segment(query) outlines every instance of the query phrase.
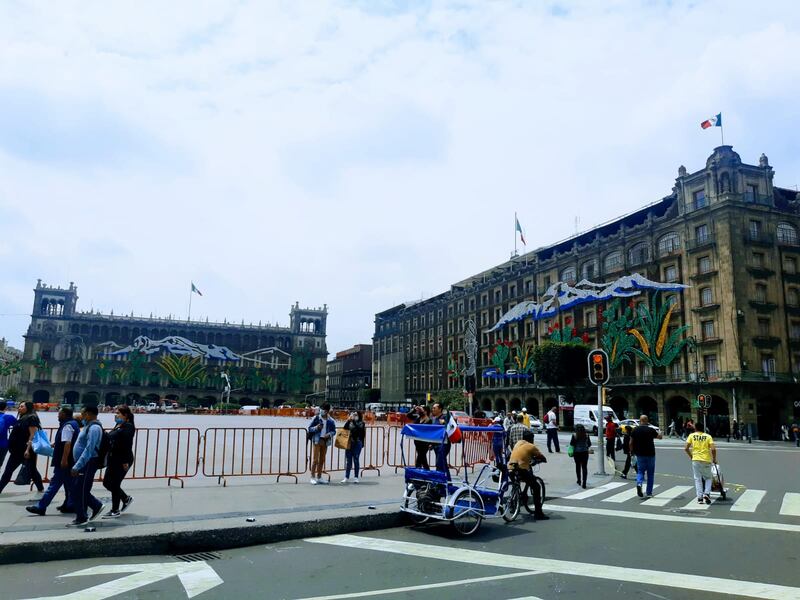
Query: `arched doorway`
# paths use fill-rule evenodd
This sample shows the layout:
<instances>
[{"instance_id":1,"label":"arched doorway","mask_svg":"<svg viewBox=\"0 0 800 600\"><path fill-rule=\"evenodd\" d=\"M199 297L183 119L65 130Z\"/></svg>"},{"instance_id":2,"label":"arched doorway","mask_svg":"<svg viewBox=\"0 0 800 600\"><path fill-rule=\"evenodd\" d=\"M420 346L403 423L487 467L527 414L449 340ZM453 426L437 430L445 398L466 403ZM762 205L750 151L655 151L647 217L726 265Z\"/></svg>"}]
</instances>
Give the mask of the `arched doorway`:
<instances>
[{"instance_id":1,"label":"arched doorway","mask_svg":"<svg viewBox=\"0 0 800 600\"><path fill-rule=\"evenodd\" d=\"M510 402L510 406L511 410L521 411L521 401L520 399L515 397L516 398L512 398Z\"/></svg>"},{"instance_id":2,"label":"arched doorway","mask_svg":"<svg viewBox=\"0 0 800 600\"><path fill-rule=\"evenodd\" d=\"M495 408L494 410L498 412L507 410L506 400L503 398L496 398L495 401Z\"/></svg>"},{"instance_id":3,"label":"arched doorway","mask_svg":"<svg viewBox=\"0 0 800 600\"><path fill-rule=\"evenodd\" d=\"M481 407L484 411L488 410L492 410L492 402L490 397L483 397L481 400Z\"/></svg>"},{"instance_id":4,"label":"arched doorway","mask_svg":"<svg viewBox=\"0 0 800 600\"><path fill-rule=\"evenodd\" d=\"M33 393L32 400L35 404L42 403L48 403L50 398L50 393L46 390L37 390Z\"/></svg>"},{"instance_id":5,"label":"arched doorway","mask_svg":"<svg viewBox=\"0 0 800 600\"><path fill-rule=\"evenodd\" d=\"M687 398L680 396L673 396L667 400L665 408L666 408L666 421L665 426L668 426L674 420L677 428L678 424L683 423L692 416L691 404ZM661 433L668 433L665 431Z\"/></svg>"},{"instance_id":6,"label":"arched doorway","mask_svg":"<svg viewBox=\"0 0 800 600\"><path fill-rule=\"evenodd\" d=\"M706 427L707 431L712 437L721 436L727 436L730 425L730 418L728 406L728 402L723 398L713 394L711 406L706 417Z\"/></svg>"},{"instance_id":7,"label":"arched doorway","mask_svg":"<svg viewBox=\"0 0 800 600\"><path fill-rule=\"evenodd\" d=\"M211 396L206 396L201 399L201 406L209 408L213 406L216 402L217 400L215 397Z\"/></svg>"},{"instance_id":8,"label":"arched doorway","mask_svg":"<svg viewBox=\"0 0 800 600\"><path fill-rule=\"evenodd\" d=\"M99 394L95 392L88 392L83 395L82 402L84 405L91 406L99 406L100 401Z\"/></svg>"},{"instance_id":9,"label":"arched doorway","mask_svg":"<svg viewBox=\"0 0 800 600\"><path fill-rule=\"evenodd\" d=\"M537 398L531 397L526 399L525 406L530 414L533 416L539 417L540 415L539 402Z\"/></svg>"},{"instance_id":10,"label":"arched doorway","mask_svg":"<svg viewBox=\"0 0 800 600\"><path fill-rule=\"evenodd\" d=\"M74 407L79 404L80 399L80 395L77 391L71 390L64 393L64 404Z\"/></svg>"},{"instance_id":11,"label":"arched doorway","mask_svg":"<svg viewBox=\"0 0 800 600\"><path fill-rule=\"evenodd\" d=\"M638 398L636 403L637 411L637 417L643 414L648 416L650 423L657 426L659 425L658 418L658 408L656 400L648 396L643 396Z\"/></svg>"},{"instance_id":12,"label":"arched doorway","mask_svg":"<svg viewBox=\"0 0 800 600\"><path fill-rule=\"evenodd\" d=\"M192 407L196 407L200 405L200 399L195 395L188 395L185 399L185 405L187 408Z\"/></svg>"},{"instance_id":13,"label":"arched doorway","mask_svg":"<svg viewBox=\"0 0 800 600\"><path fill-rule=\"evenodd\" d=\"M260 406L263 408L269 408L271 405L270 400L267 398L262 398L260 401Z\"/></svg>"},{"instance_id":14,"label":"arched doorway","mask_svg":"<svg viewBox=\"0 0 800 600\"><path fill-rule=\"evenodd\" d=\"M128 406L136 406L141 403L140 395L137 393L129 393L126 397L126 402Z\"/></svg>"},{"instance_id":15,"label":"arched doorway","mask_svg":"<svg viewBox=\"0 0 800 600\"><path fill-rule=\"evenodd\" d=\"M772 397L758 398L756 402L757 412L757 431L759 439L766 440L780 439L780 414L778 402Z\"/></svg>"},{"instance_id":16,"label":"arched doorway","mask_svg":"<svg viewBox=\"0 0 800 600\"><path fill-rule=\"evenodd\" d=\"M117 392L109 392L105 394L105 405L111 407L117 406L117 405L121 404L121 395Z\"/></svg>"},{"instance_id":17,"label":"arched doorway","mask_svg":"<svg viewBox=\"0 0 800 600\"><path fill-rule=\"evenodd\" d=\"M608 404L612 409L619 419L623 419L630 418L628 408L628 400L621 396L613 396Z\"/></svg>"}]
</instances>

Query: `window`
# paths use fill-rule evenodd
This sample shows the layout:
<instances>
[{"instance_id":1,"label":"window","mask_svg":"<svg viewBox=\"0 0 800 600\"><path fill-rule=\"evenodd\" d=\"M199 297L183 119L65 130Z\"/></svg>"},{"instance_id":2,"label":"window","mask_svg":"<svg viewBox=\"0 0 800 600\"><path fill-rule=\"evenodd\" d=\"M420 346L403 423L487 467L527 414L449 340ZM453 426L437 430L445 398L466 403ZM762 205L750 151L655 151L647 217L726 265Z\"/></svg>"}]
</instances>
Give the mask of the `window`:
<instances>
[{"instance_id":1,"label":"window","mask_svg":"<svg viewBox=\"0 0 800 600\"><path fill-rule=\"evenodd\" d=\"M585 322L587 327L596 327L596 318L597 318L595 310L590 310L585 312Z\"/></svg>"},{"instance_id":2,"label":"window","mask_svg":"<svg viewBox=\"0 0 800 600\"><path fill-rule=\"evenodd\" d=\"M502 294L501 290L496 290L495 293L495 303L500 303L502 300Z\"/></svg>"},{"instance_id":3,"label":"window","mask_svg":"<svg viewBox=\"0 0 800 600\"><path fill-rule=\"evenodd\" d=\"M619 252L613 252L605 257L604 264L604 271L608 273L618 270L622 267L622 254Z\"/></svg>"},{"instance_id":4,"label":"window","mask_svg":"<svg viewBox=\"0 0 800 600\"><path fill-rule=\"evenodd\" d=\"M756 202L758 195L758 186L753 184L747 184L745 191L745 202L749 202L752 203Z\"/></svg>"},{"instance_id":5,"label":"window","mask_svg":"<svg viewBox=\"0 0 800 600\"><path fill-rule=\"evenodd\" d=\"M561 281L570 285L574 285L576 281L576 271L574 267L568 267L563 270L560 277Z\"/></svg>"},{"instance_id":6,"label":"window","mask_svg":"<svg viewBox=\"0 0 800 600\"><path fill-rule=\"evenodd\" d=\"M664 270L664 282L674 282L678 280L677 267L674 265L669 265Z\"/></svg>"},{"instance_id":7,"label":"window","mask_svg":"<svg viewBox=\"0 0 800 600\"><path fill-rule=\"evenodd\" d=\"M708 241L709 237L709 232L708 225L704 224L699 226L695 227L695 239L696 243L700 244Z\"/></svg>"},{"instance_id":8,"label":"window","mask_svg":"<svg viewBox=\"0 0 800 600\"><path fill-rule=\"evenodd\" d=\"M629 251L628 255L629 263L632 266L643 264L649 260L649 251L646 243L640 242L632 247Z\"/></svg>"},{"instance_id":9,"label":"window","mask_svg":"<svg viewBox=\"0 0 800 600\"><path fill-rule=\"evenodd\" d=\"M581 276L582 278L590 281L596 277L597 271L597 260L593 259L584 263L581 268Z\"/></svg>"},{"instance_id":10,"label":"window","mask_svg":"<svg viewBox=\"0 0 800 600\"><path fill-rule=\"evenodd\" d=\"M693 197L694 209L702 208L708 205L705 195L704 190L698 190L693 193Z\"/></svg>"},{"instance_id":11,"label":"window","mask_svg":"<svg viewBox=\"0 0 800 600\"><path fill-rule=\"evenodd\" d=\"M754 299L756 302L765 303L767 302L767 286L762 283L757 283L755 286L755 292Z\"/></svg>"},{"instance_id":12,"label":"window","mask_svg":"<svg viewBox=\"0 0 800 600\"><path fill-rule=\"evenodd\" d=\"M678 301L678 299L677 295L673 294L670 295L666 297L666 301L667 307L674 305L677 305Z\"/></svg>"},{"instance_id":13,"label":"window","mask_svg":"<svg viewBox=\"0 0 800 600\"><path fill-rule=\"evenodd\" d=\"M758 335L762 337L768 337L770 333L770 320L767 318L758 318Z\"/></svg>"},{"instance_id":14,"label":"window","mask_svg":"<svg viewBox=\"0 0 800 600\"><path fill-rule=\"evenodd\" d=\"M792 225L785 222L780 222L777 226L777 238L779 243L782 243L794 245L798 245L797 229Z\"/></svg>"},{"instance_id":15,"label":"window","mask_svg":"<svg viewBox=\"0 0 800 600\"><path fill-rule=\"evenodd\" d=\"M700 289L700 302L702 306L707 306L713 304L713 291L711 287L705 287Z\"/></svg>"},{"instance_id":16,"label":"window","mask_svg":"<svg viewBox=\"0 0 800 600\"><path fill-rule=\"evenodd\" d=\"M516 295L516 285L514 284L510 284L508 290L509 288L509 297L514 298Z\"/></svg>"},{"instance_id":17,"label":"window","mask_svg":"<svg viewBox=\"0 0 800 600\"><path fill-rule=\"evenodd\" d=\"M792 257L784 257L783 262L783 269L785 273L791 274L795 274L797 271L797 262L796 258Z\"/></svg>"},{"instance_id":18,"label":"window","mask_svg":"<svg viewBox=\"0 0 800 600\"><path fill-rule=\"evenodd\" d=\"M763 354L765 355L761 355L762 373L766 376L775 376L775 359L770 355Z\"/></svg>"},{"instance_id":19,"label":"window","mask_svg":"<svg viewBox=\"0 0 800 600\"><path fill-rule=\"evenodd\" d=\"M660 256L668 255L676 251L680 248L680 239L678 233L672 232L661 237L658 242L658 251Z\"/></svg>"},{"instance_id":20,"label":"window","mask_svg":"<svg viewBox=\"0 0 800 600\"><path fill-rule=\"evenodd\" d=\"M787 292L787 305L795 307L800 304L800 296L797 288L789 288Z\"/></svg>"},{"instance_id":21,"label":"window","mask_svg":"<svg viewBox=\"0 0 800 600\"><path fill-rule=\"evenodd\" d=\"M702 321L702 334L704 340L714 339L715 337L714 324L713 320Z\"/></svg>"},{"instance_id":22,"label":"window","mask_svg":"<svg viewBox=\"0 0 800 600\"><path fill-rule=\"evenodd\" d=\"M547 274L544 278L544 287L546 291L551 285L551 277L548 275Z\"/></svg>"},{"instance_id":23,"label":"window","mask_svg":"<svg viewBox=\"0 0 800 600\"><path fill-rule=\"evenodd\" d=\"M530 279L525 281L525 294L532 294L534 291L533 281L534 280Z\"/></svg>"},{"instance_id":24,"label":"window","mask_svg":"<svg viewBox=\"0 0 800 600\"><path fill-rule=\"evenodd\" d=\"M764 253L756 252L752 252L752 266L759 268L764 268L764 257L765 257Z\"/></svg>"},{"instance_id":25,"label":"window","mask_svg":"<svg viewBox=\"0 0 800 600\"><path fill-rule=\"evenodd\" d=\"M761 222L754 220L749 220L749 238L752 240L759 240L761 236Z\"/></svg>"},{"instance_id":26,"label":"window","mask_svg":"<svg viewBox=\"0 0 800 600\"><path fill-rule=\"evenodd\" d=\"M794 340L800 339L800 321L792 321L790 325L790 337Z\"/></svg>"},{"instance_id":27,"label":"window","mask_svg":"<svg viewBox=\"0 0 800 600\"><path fill-rule=\"evenodd\" d=\"M718 373L717 358L716 354L711 354L707 355L704 355L704 369L707 377L715 377Z\"/></svg>"},{"instance_id":28,"label":"window","mask_svg":"<svg viewBox=\"0 0 800 600\"><path fill-rule=\"evenodd\" d=\"M711 260L709 256L700 257L697 261L697 270L698 274L703 274L707 273L711 271Z\"/></svg>"}]
</instances>

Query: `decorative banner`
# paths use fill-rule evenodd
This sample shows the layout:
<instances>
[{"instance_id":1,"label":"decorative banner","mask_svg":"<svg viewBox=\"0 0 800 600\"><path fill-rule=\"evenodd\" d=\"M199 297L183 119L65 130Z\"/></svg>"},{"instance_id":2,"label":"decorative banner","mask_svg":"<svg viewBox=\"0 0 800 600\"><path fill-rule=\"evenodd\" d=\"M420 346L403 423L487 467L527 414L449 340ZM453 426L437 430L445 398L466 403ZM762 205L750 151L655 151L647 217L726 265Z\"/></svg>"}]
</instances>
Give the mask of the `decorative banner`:
<instances>
[{"instance_id":1,"label":"decorative banner","mask_svg":"<svg viewBox=\"0 0 800 600\"><path fill-rule=\"evenodd\" d=\"M192 357L188 355L174 356L176 355L166 355L156 361L163 370L174 383L180 386L189 384L198 377L205 369L200 357Z\"/></svg>"},{"instance_id":2,"label":"decorative banner","mask_svg":"<svg viewBox=\"0 0 800 600\"><path fill-rule=\"evenodd\" d=\"M110 353L111 356L124 355L133 352L139 352L146 355L150 355L161 351L178 356L202 357L212 359L227 361L239 361L243 358L225 346L206 345L193 342L186 338L178 336L171 336L158 340L152 340L145 336L139 336L134 340L133 344ZM117 347L113 342L108 342L102 345Z\"/></svg>"},{"instance_id":3,"label":"decorative banner","mask_svg":"<svg viewBox=\"0 0 800 600\"><path fill-rule=\"evenodd\" d=\"M539 303L528 301L517 304L503 315L500 319L489 331L496 331L510 323L529 318L538 320L556 315L560 311L567 310L577 305L616 298L625 298L635 296L646 290L678 291L690 287L683 284L654 282L639 274L635 273L608 283L593 283L584 279L574 286L562 282L558 282L550 286L543 296L543 300Z\"/></svg>"},{"instance_id":4,"label":"decorative banner","mask_svg":"<svg viewBox=\"0 0 800 600\"><path fill-rule=\"evenodd\" d=\"M476 323L471 319L466 321L465 344L465 350L467 363L465 373L466 376L476 376L477 348L478 350Z\"/></svg>"}]
</instances>

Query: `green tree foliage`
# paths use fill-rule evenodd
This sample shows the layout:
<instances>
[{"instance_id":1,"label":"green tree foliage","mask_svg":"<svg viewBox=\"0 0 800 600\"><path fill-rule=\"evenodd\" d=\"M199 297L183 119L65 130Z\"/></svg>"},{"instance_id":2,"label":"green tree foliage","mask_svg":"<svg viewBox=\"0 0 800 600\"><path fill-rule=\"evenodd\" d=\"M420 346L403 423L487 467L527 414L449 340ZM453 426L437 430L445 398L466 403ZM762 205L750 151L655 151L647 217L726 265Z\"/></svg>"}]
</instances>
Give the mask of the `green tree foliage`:
<instances>
[{"instance_id":1,"label":"green tree foliage","mask_svg":"<svg viewBox=\"0 0 800 600\"><path fill-rule=\"evenodd\" d=\"M464 410L466 399L460 389L452 389L448 390L442 390L432 395L432 403L437 403L441 404L444 410Z\"/></svg>"},{"instance_id":2,"label":"green tree foliage","mask_svg":"<svg viewBox=\"0 0 800 600\"><path fill-rule=\"evenodd\" d=\"M14 386L11 386L4 391L5 392L0 393L0 397L2 397L8 400L16 400L20 395L20 390Z\"/></svg>"},{"instance_id":3,"label":"green tree foliage","mask_svg":"<svg viewBox=\"0 0 800 600\"><path fill-rule=\"evenodd\" d=\"M538 380L548 385L570 387L586 381L587 373L587 358L589 347L581 343L568 343L546 342L535 348L533 353L534 371Z\"/></svg>"}]
</instances>

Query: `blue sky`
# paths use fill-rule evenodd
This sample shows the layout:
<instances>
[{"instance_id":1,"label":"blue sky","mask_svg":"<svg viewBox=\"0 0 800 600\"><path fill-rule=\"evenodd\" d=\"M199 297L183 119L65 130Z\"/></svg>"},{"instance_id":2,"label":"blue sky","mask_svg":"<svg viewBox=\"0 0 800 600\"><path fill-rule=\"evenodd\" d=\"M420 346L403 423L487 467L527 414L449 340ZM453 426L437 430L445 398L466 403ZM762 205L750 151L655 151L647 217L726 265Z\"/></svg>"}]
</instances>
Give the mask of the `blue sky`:
<instances>
[{"instance_id":1,"label":"blue sky","mask_svg":"<svg viewBox=\"0 0 800 600\"><path fill-rule=\"evenodd\" d=\"M698 170L719 140L717 130L701 131L699 121L722 111L727 141L751 164L766 152L776 172L776 185L800 185L800 11L795 2L512 2L241 2L2 3L0 13L0 334L21 348L36 278L55 285L78 284L81 307L126 313L185 316L190 280L205 293L192 304L194 317L287 323L290 304L329 305L329 349L333 352L371 338L373 313L401 302L441 292L453 282L506 259L513 247L513 213L518 212L530 248L551 243L586 228L668 195L680 164Z\"/></svg>"}]
</instances>

